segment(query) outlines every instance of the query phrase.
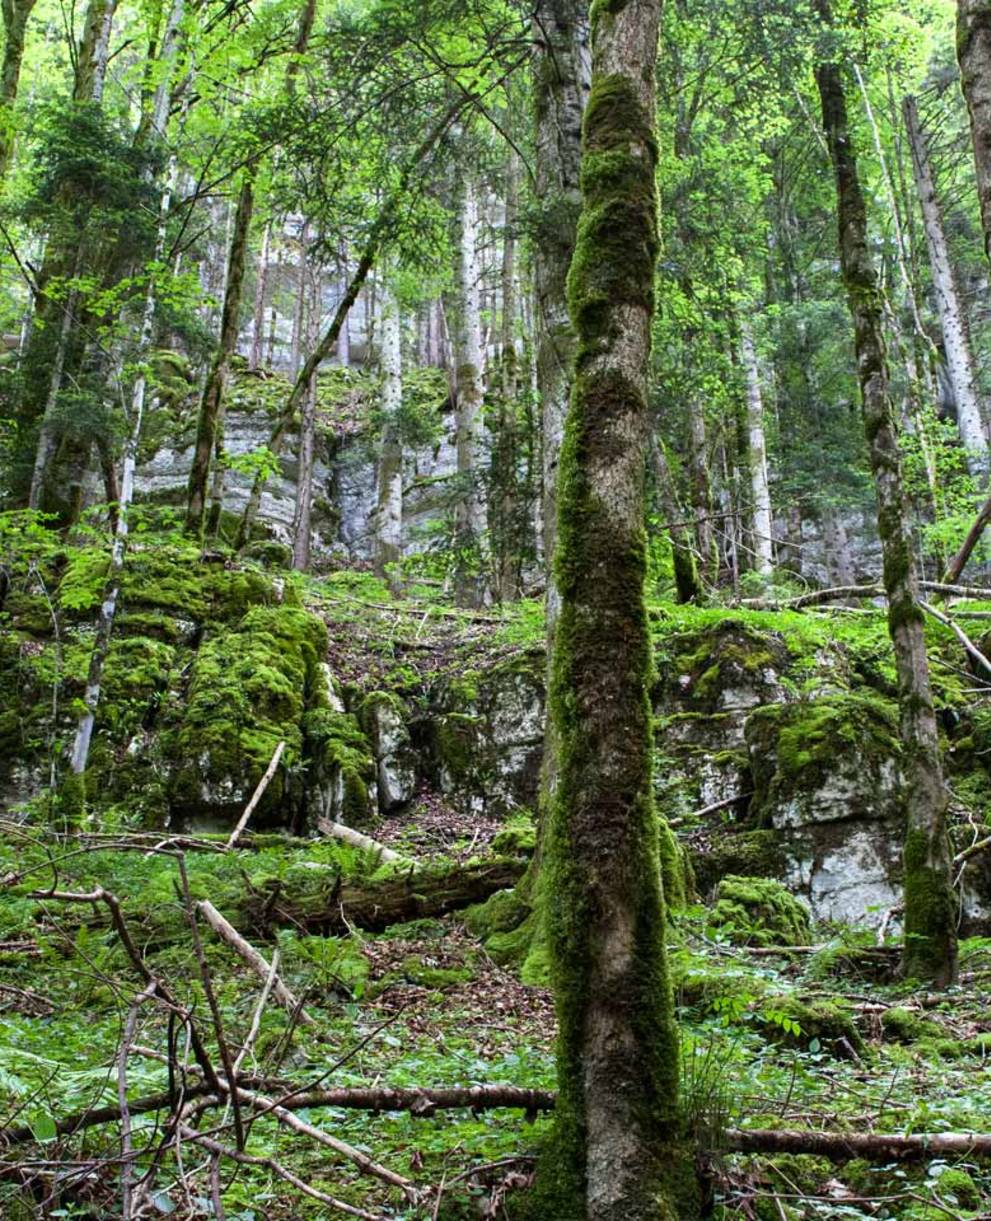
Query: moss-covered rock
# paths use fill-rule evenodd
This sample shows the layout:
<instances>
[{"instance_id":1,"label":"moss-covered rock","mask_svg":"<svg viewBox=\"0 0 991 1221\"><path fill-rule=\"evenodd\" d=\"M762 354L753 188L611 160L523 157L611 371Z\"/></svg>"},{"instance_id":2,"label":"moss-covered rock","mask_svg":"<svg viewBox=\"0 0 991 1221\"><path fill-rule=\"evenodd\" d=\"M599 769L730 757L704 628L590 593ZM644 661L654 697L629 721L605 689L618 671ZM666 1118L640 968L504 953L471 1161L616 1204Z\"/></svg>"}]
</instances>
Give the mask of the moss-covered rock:
<instances>
[{"instance_id":1,"label":"moss-covered rock","mask_svg":"<svg viewBox=\"0 0 991 1221\"><path fill-rule=\"evenodd\" d=\"M761 1029L766 1038L785 1045L806 1048L815 1040L826 1050L839 1058L848 1058L863 1051L863 1041L856 1024L851 1004L840 998L812 998L804 1000L792 994L766 997L761 1010Z\"/></svg>"},{"instance_id":2,"label":"moss-covered rock","mask_svg":"<svg viewBox=\"0 0 991 1221\"><path fill-rule=\"evenodd\" d=\"M898 810L900 749L896 706L873 695L850 692L815 699L764 706L751 713L746 722L745 731L756 789L752 809L767 826L792 827L857 818L874 821L897 817Z\"/></svg>"},{"instance_id":3,"label":"moss-covered rock","mask_svg":"<svg viewBox=\"0 0 991 1221\"><path fill-rule=\"evenodd\" d=\"M779 883L769 879L729 875L720 882L715 893L716 902L709 915L709 926L724 937L736 943L763 946L776 945L787 946L808 944L811 937L811 927L808 909Z\"/></svg>"}]
</instances>

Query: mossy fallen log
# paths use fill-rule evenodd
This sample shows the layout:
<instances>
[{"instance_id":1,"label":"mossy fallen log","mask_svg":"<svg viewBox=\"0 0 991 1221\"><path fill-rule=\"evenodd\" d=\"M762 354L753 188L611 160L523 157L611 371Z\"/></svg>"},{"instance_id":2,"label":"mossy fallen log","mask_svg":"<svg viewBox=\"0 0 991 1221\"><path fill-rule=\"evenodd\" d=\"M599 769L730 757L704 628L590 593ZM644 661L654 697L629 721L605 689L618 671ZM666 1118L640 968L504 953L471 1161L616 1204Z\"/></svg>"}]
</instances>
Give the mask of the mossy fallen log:
<instances>
[{"instance_id":1,"label":"mossy fallen log","mask_svg":"<svg viewBox=\"0 0 991 1221\"><path fill-rule=\"evenodd\" d=\"M513 887L526 870L524 859L506 858L438 868L412 868L375 879L353 883L340 878L331 886L310 894L295 893L276 880L248 895L242 904L236 926L240 931L267 934L272 927L289 926L311 933L344 934L353 926L373 933L415 919L439 917L484 901L498 891Z\"/></svg>"}]
</instances>

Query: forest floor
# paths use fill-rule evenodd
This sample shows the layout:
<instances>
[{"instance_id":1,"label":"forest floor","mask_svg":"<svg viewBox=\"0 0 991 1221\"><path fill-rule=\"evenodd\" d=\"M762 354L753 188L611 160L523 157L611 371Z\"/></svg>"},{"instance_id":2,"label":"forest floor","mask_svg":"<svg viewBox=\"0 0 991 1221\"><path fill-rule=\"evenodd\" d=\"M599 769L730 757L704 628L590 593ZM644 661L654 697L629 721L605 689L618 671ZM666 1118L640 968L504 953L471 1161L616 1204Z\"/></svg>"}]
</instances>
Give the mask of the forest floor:
<instances>
[{"instance_id":1,"label":"forest floor","mask_svg":"<svg viewBox=\"0 0 991 1221\"><path fill-rule=\"evenodd\" d=\"M554 1089L553 1010L550 994L492 961L458 912L369 932L355 925L336 937L279 915L281 898L335 903L342 883L363 887L396 878L402 872L341 842L249 834L231 851L220 840L109 830L58 838L36 824L0 822L0 1213L4 1218L120 1216L127 1196L132 1215L260 1221L343 1215L425 1221L514 1216L550 1120L542 1105L435 1109L422 1097L407 1109L361 1110L313 1091L510 1086L545 1092ZM782 1129L867 1134L991 1132L991 939L963 943L960 985L933 996L894 981L897 951L841 927L816 927L802 947L777 947L762 925L713 924L711 910L695 905L674 917L670 949L681 1027L685 1110L711 1190L715 1218L991 1218L991 1162L962 1153L904 1162L887 1153L838 1162L813 1154L739 1155L725 1131ZM455 614L427 599L418 607L374 606L370 585L358 577L352 587L328 585L316 599L341 630L332 633L334 672L373 688L402 669L457 667L464 654L495 656L530 647L540 631L540 603L526 604L513 616ZM414 810L377 828L377 838L441 870L491 859L492 826L424 792ZM263 954L298 1002L279 1003L270 977L249 968L201 917L208 900ZM237 1113L210 1085L241 1054ZM178 1134L169 1116L177 1098L194 1109Z\"/></svg>"}]
</instances>

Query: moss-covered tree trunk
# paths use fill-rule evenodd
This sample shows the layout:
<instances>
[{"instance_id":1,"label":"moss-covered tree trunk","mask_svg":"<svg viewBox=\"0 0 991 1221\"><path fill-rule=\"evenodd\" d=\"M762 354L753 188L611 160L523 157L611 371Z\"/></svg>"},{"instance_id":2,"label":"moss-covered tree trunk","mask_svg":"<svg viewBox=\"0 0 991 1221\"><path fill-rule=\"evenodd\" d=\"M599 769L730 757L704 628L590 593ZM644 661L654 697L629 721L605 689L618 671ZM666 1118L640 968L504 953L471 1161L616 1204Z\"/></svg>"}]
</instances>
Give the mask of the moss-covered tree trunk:
<instances>
[{"instance_id":1,"label":"moss-covered tree trunk","mask_svg":"<svg viewBox=\"0 0 991 1221\"><path fill-rule=\"evenodd\" d=\"M957 55L960 68L961 86L969 114L978 193L986 253L991 261L991 2L987 0L957 0Z\"/></svg>"},{"instance_id":2,"label":"moss-covered tree trunk","mask_svg":"<svg viewBox=\"0 0 991 1221\"><path fill-rule=\"evenodd\" d=\"M692 1215L684 1202L675 1203L675 1179L692 1176L691 1162L678 1147L678 1048L665 950L665 915L651 779L650 640L645 605L644 476L648 437L646 386L658 243L655 188L654 83L660 5L657 0L613 0L593 8L591 90L582 131L582 205L569 283L569 308L579 342L559 472L556 574L562 601L554 651L551 705L559 748L559 775L545 850L547 920L558 1020L558 1097L555 1142L542 1168L547 1215L598 1221L651 1221Z\"/></svg>"},{"instance_id":3,"label":"moss-covered tree trunk","mask_svg":"<svg viewBox=\"0 0 991 1221\"><path fill-rule=\"evenodd\" d=\"M200 403L193 459L188 482L186 531L197 538L203 533L211 455L214 450L221 419L232 357L235 353L239 329L239 320L248 238L253 207L253 174L249 171L244 177L239 193L228 258L227 272L219 343L207 377Z\"/></svg>"},{"instance_id":4,"label":"moss-covered tree trunk","mask_svg":"<svg viewBox=\"0 0 991 1221\"><path fill-rule=\"evenodd\" d=\"M2 0L0 7L3 19L5 41L0 76L0 182L4 181L11 162L14 146L14 129L13 108L17 95L24 49L27 21L37 0Z\"/></svg>"},{"instance_id":5,"label":"moss-covered tree trunk","mask_svg":"<svg viewBox=\"0 0 991 1221\"><path fill-rule=\"evenodd\" d=\"M905 974L945 986L956 974L956 906L951 881L952 856L946 826L947 797L943 779L911 534L882 333L882 302L868 242L866 210L847 114L841 67L832 61L816 67L823 120L836 180L841 270L854 326L857 363L868 452L876 493L889 625L898 679L905 790L906 832L904 855L905 940L903 963ZM819 13L828 24L831 15L826 0L819 0Z\"/></svg>"}]
</instances>

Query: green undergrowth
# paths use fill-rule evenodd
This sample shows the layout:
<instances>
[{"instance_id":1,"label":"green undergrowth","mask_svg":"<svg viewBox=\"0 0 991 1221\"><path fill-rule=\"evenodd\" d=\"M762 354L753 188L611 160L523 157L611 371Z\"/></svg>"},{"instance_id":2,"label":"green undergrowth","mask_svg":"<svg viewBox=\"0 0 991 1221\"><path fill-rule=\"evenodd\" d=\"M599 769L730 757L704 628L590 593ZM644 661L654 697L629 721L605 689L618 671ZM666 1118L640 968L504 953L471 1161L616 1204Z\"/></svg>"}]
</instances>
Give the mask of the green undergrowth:
<instances>
[{"instance_id":1,"label":"green undergrowth","mask_svg":"<svg viewBox=\"0 0 991 1221\"><path fill-rule=\"evenodd\" d=\"M950 1204L961 1217L977 1216L991 1204L991 1167L970 1157L905 1166L886 1160L835 1165L813 1158L728 1156L720 1151L724 1127L801 1127L902 1132L984 1130L991 1097L986 1066L991 1047L982 995L991 980L991 953L982 939L963 943L961 960L971 982L940 1000L874 978L859 966L877 947L835 937L817 954L763 953L713 937L711 911L689 907L671 924L671 965L681 1034L683 1106L691 1133L718 1161L714 1216L723 1220L763 1216L788 1179L801 1217L904 1217L908 1206ZM550 1090L554 1086L553 1035L546 994L498 965L481 942L519 916L509 891L478 912L413 922L373 935L356 928L341 937L314 936L287 925L251 937L267 958L279 950L281 977L305 1005L313 1025L297 1026L274 1001L265 1008L247 1071L294 1084L426 1086L507 1083ZM0 836L0 873L9 879L0 896L0 1123L14 1113L36 1133L35 1155L51 1152L54 1119L116 1097L115 1056L126 1011L142 984L98 905L29 898L56 882L60 891L87 892L100 885L116 893L143 958L197 1014L211 1054L217 1055L172 856L95 845L92 840L51 841L24 828ZM430 1117L313 1106L301 1116L419 1182L440 1182L479 1164L535 1154L549 1123L510 1111L451 1111ZM262 834L237 853L188 852L185 858L192 897L209 899L236 924L246 889L268 894L275 883L294 893L390 874L375 859L336 842L305 843ZM353 1205L390 1217L427 1221L434 1205L406 1206L398 1195L265 1119L253 1124L249 1147ZM221 1177L227 1217L315 1218L327 1215L259 1166ZM203 925L204 950L225 1031L237 1045L249 1027L262 983ZM92 1179L89 1212L81 1194L62 1193L67 1217L112 1216L119 1179L110 1171ZM138 1098L166 1087L166 1068L156 1059L134 1053L128 1062L128 1095ZM447 1189L438 1218L467 1221L489 1190L465 1179ZM167 1015L155 1005L141 1009L135 1042L159 1054L168 1046ZM751 903L752 879L739 894L753 926L777 927L774 902ZM87 1155L112 1154L120 1139L117 1125L104 1125L86 1134ZM891 1198L859 1211L826 1185L839 1182L853 1195ZM0 1186L2 1215L18 1217L18 1188L9 1181ZM166 1162L155 1182L164 1206L174 1181ZM156 1129L143 1118L134 1131L138 1148ZM37 945L37 957L10 947Z\"/></svg>"}]
</instances>

